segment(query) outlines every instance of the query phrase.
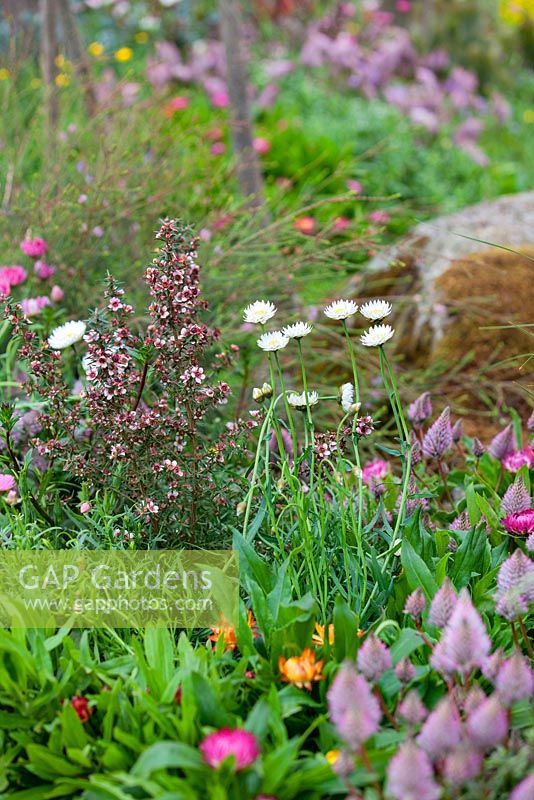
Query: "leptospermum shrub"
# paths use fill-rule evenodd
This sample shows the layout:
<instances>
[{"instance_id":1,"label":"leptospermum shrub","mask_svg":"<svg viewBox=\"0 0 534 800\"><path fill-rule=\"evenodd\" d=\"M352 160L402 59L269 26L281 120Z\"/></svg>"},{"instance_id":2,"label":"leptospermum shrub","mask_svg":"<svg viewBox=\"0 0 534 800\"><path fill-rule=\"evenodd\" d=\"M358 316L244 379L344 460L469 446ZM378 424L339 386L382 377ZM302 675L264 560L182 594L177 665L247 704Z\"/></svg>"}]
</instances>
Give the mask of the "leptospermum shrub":
<instances>
[{"instance_id":1,"label":"leptospermum shrub","mask_svg":"<svg viewBox=\"0 0 534 800\"><path fill-rule=\"evenodd\" d=\"M207 305L200 295L196 243L187 227L166 219L157 235L161 248L144 275L151 297L146 330L138 320L121 287L109 276L105 293L106 308L94 312L87 322L77 319L55 328L45 340L34 330L20 305L8 304L7 317L20 341L19 356L27 372L26 393L32 401L40 397L39 435L32 440L32 453L46 462L50 470L43 479L35 470L29 495L37 514L45 524L62 526L62 519L53 503L38 501L36 495L46 495L46 485L56 480L61 498L68 503L76 486L83 499L82 512L89 512L93 498L106 497L108 515L125 508L144 526L147 538L165 536L165 542L191 541L199 545L204 539L215 513L222 522L228 501L219 479L233 483L229 472L223 473L226 452L235 448L240 432L256 425L252 419L242 426L236 422L222 437L211 440L203 435L207 418L223 406L231 389L217 374L231 362L227 352L212 353L220 334L200 319ZM16 480L32 471L31 460L21 460L12 437L19 414L16 408L4 406L2 416L5 460Z\"/></svg>"}]
</instances>

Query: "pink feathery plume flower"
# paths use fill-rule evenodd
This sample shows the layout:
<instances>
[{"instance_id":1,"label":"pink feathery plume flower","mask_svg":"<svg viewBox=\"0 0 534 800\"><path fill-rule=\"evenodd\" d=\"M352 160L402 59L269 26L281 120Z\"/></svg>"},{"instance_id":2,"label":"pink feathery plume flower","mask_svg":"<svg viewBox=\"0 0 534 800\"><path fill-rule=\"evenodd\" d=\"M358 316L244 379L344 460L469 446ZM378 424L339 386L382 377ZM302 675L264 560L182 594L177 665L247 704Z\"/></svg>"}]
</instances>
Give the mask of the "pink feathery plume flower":
<instances>
[{"instance_id":1,"label":"pink feathery plume flower","mask_svg":"<svg viewBox=\"0 0 534 800\"><path fill-rule=\"evenodd\" d=\"M34 271L37 277L41 280L46 280L54 275L56 271L55 267L46 263L41 260L37 260L34 265Z\"/></svg>"},{"instance_id":2,"label":"pink feathery plume flower","mask_svg":"<svg viewBox=\"0 0 534 800\"><path fill-rule=\"evenodd\" d=\"M529 603L534 601L534 564L530 558L524 554L521 550L517 549L512 555L502 563L497 576L497 592L495 596L497 613L511 621L520 616L527 613Z\"/></svg>"},{"instance_id":3,"label":"pink feathery plume flower","mask_svg":"<svg viewBox=\"0 0 534 800\"><path fill-rule=\"evenodd\" d=\"M530 432L534 432L534 409L528 419L526 424L527 428Z\"/></svg>"},{"instance_id":4,"label":"pink feathery plume flower","mask_svg":"<svg viewBox=\"0 0 534 800\"><path fill-rule=\"evenodd\" d=\"M490 651L491 643L482 619L472 603L467 590L463 589L458 599L449 621L445 627L441 639L435 648L431 657L431 665L444 675L449 676L457 672L465 679L475 668L483 665Z\"/></svg>"},{"instance_id":5,"label":"pink feathery plume flower","mask_svg":"<svg viewBox=\"0 0 534 800\"><path fill-rule=\"evenodd\" d=\"M426 607L426 599L424 594L419 587L406 598L403 613L410 616L415 620L420 619Z\"/></svg>"},{"instance_id":6,"label":"pink feathery plume flower","mask_svg":"<svg viewBox=\"0 0 534 800\"><path fill-rule=\"evenodd\" d=\"M495 651L495 652L488 656L481 669L482 673L487 679L493 683L495 683L496 678L501 667L504 661L504 651L500 648Z\"/></svg>"},{"instance_id":7,"label":"pink feathery plume flower","mask_svg":"<svg viewBox=\"0 0 534 800\"><path fill-rule=\"evenodd\" d=\"M422 446L423 454L430 459L440 459L448 449L452 446L453 440L452 428L450 421L450 410L447 406L440 415L427 431L423 439Z\"/></svg>"},{"instance_id":8,"label":"pink feathery plume flower","mask_svg":"<svg viewBox=\"0 0 534 800\"><path fill-rule=\"evenodd\" d=\"M416 671L415 667L409 659L403 659L395 665L394 671L397 678L401 684L406 685L410 683L416 676Z\"/></svg>"},{"instance_id":9,"label":"pink feathery plume flower","mask_svg":"<svg viewBox=\"0 0 534 800\"><path fill-rule=\"evenodd\" d=\"M372 735L378 731L382 714L378 700L373 694L369 685L363 676L358 674L352 662L345 662L340 668L328 692L327 697L330 717L339 735L351 749L356 750Z\"/></svg>"},{"instance_id":10,"label":"pink feathery plume flower","mask_svg":"<svg viewBox=\"0 0 534 800\"><path fill-rule=\"evenodd\" d=\"M432 600L430 607L428 618L429 623L438 627L443 628L449 622L455 607L458 600L458 596L449 578L446 577L442 585Z\"/></svg>"},{"instance_id":11,"label":"pink feathery plume flower","mask_svg":"<svg viewBox=\"0 0 534 800\"><path fill-rule=\"evenodd\" d=\"M462 733L462 725L458 710L450 697L447 696L440 701L435 709L430 714L426 720L417 739L418 745L434 760L443 758L444 754L459 745Z\"/></svg>"},{"instance_id":12,"label":"pink feathery plume flower","mask_svg":"<svg viewBox=\"0 0 534 800\"><path fill-rule=\"evenodd\" d=\"M443 772L446 782L455 786L460 786L476 777L481 771L483 760L483 755L476 750L467 743L463 743L446 756L443 766Z\"/></svg>"},{"instance_id":13,"label":"pink feathery plume flower","mask_svg":"<svg viewBox=\"0 0 534 800\"><path fill-rule=\"evenodd\" d=\"M229 757L233 757L235 761L235 770L239 771L251 765L258 758L260 751L256 738L251 732L238 728L234 729L228 728L223 728L206 736L199 746L205 761L209 766L216 769Z\"/></svg>"},{"instance_id":14,"label":"pink feathery plume flower","mask_svg":"<svg viewBox=\"0 0 534 800\"><path fill-rule=\"evenodd\" d=\"M484 700L469 716L467 722L467 730L471 742L478 748L482 750L494 748L506 738L509 726L508 713L501 703L497 695L493 695Z\"/></svg>"},{"instance_id":15,"label":"pink feathery plume flower","mask_svg":"<svg viewBox=\"0 0 534 800\"><path fill-rule=\"evenodd\" d=\"M46 254L48 250L48 243L42 238L37 237L33 238L24 239L20 244L21 249L24 254L32 258L39 258Z\"/></svg>"},{"instance_id":16,"label":"pink feathery plume flower","mask_svg":"<svg viewBox=\"0 0 534 800\"><path fill-rule=\"evenodd\" d=\"M11 286L15 286L19 285L25 281L27 277L27 273L23 266L17 265L13 265L11 266L7 266L0 268L0 282L7 282Z\"/></svg>"},{"instance_id":17,"label":"pink feathery plume flower","mask_svg":"<svg viewBox=\"0 0 534 800\"><path fill-rule=\"evenodd\" d=\"M523 577L534 570L534 564L531 559L527 556L518 548L512 555L501 564L497 577L497 585L499 592L503 593L517 586Z\"/></svg>"},{"instance_id":18,"label":"pink feathery plume flower","mask_svg":"<svg viewBox=\"0 0 534 800\"><path fill-rule=\"evenodd\" d=\"M481 458L487 450L480 440L476 437L474 437L472 443L472 451L475 458Z\"/></svg>"},{"instance_id":19,"label":"pink feathery plume flower","mask_svg":"<svg viewBox=\"0 0 534 800\"><path fill-rule=\"evenodd\" d=\"M522 781L514 788L509 797L509 800L531 800L534 796L534 773Z\"/></svg>"},{"instance_id":20,"label":"pink feathery plume flower","mask_svg":"<svg viewBox=\"0 0 534 800\"><path fill-rule=\"evenodd\" d=\"M529 552L534 552L534 533L531 533L526 542L526 547Z\"/></svg>"},{"instance_id":21,"label":"pink feathery plume flower","mask_svg":"<svg viewBox=\"0 0 534 800\"><path fill-rule=\"evenodd\" d=\"M15 480L13 476L9 474L0 474L0 492L8 492L14 489L16 485Z\"/></svg>"},{"instance_id":22,"label":"pink feathery plume flower","mask_svg":"<svg viewBox=\"0 0 534 800\"><path fill-rule=\"evenodd\" d=\"M417 427L426 421L432 414L432 404L430 392L424 392L409 405L408 413L408 417L413 423Z\"/></svg>"},{"instance_id":23,"label":"pink feathery plume flower","mask_svg":"<svg viewBox=\"0 0 534 800\"><path fill-rule=\"evenodd\" d=\"M453 442L455 443L459 442L464 434L463 419L458 419L455 423L452 428L452 432Z\"/></svg>"},{"instance_id":24,"label":"pink feathery plume flower","mask_svg":"<svg viewBox=\"0 0 534 800\"><path fill-rule=\"evenodd\" d=\"M409 724L413 726L417 725L427 718L428 712L421 699L420 695L416 689L411 689L406 695L399 705L398 710L399 715Z\"/></svg>"},{"instance_id":25,"label":"pink feathery plume flower","mask_svg":"<svg viewBox=\"0 0 534 800\"><path fill-rule=\"evenodd\" d=\"M384 672L392 667L392 660L389 648L377 637L373 634L370 634L359 649L357 659L358 667L368 681L376 682Z\"/></svg>"},{"instance_id":26,"label":"pink feathery plume flower","mask_svg":"<svg viewBox=\"0 0 534 800\"><path fill-rule=\"evenodd\" d=\"M381 479L386 477L389 473L389 464L387 461L380 459L375 459L364 466L362 473L362 480L367 485L372 485L376 479Z\"/></svg>"},{"instance_id":27,"label":"pink feathery plume flower","mask_svg":"<svg viewBox=\"0 0 534 800\"><path fill-rule=\"evenodd\" d=\"M514 451L505 456L502 460L503 467L508 471L514 473L518 472L525 464L530 470L534 465L534 451L529 446L520 450Z\"/></svg>"},{"instance_id":28,"label":"pink feathery plume flower","mask_svg":"<svg viewBox=\"0 0 534 800\"><path fill-rule=\"evenodd\" d=\"M441 793L440 789L434 778L432 765L426 753L415 744L413 740L409 739L400 745L399 749L388 765L387 774L387 790L390 796L397 800L406 800L410 798L420 800L438 800Z\"/></svg>"},{"instance_id":29,"label":"pink feathery plume flower","mask_svg":"<svg viewBox=\"0 0 534 800\"><path fill-rule=\"evenodd\" d=\"M515 444L513 428L511 423L510 423L492 439L488 449L488 453L497 460L501 461L515 449Z\"/></svg>"},{"instance_id":30,"label":"pink feathery plume flower","mask_svg":"<svg viewBox=\"0 0 534 800\"><path fill-rule=\"evenodd\" d=\"M470 529L472 526L470 521L469 516L467 511L463 511L450 523L449 528L451 530L465 531Z\"/></svg>"},{"instance_id":31,"label":"pink feathery plume flower","mask_svg":"<svg viewBox=\"0 0 534 800\"><path fill-rule=\"evenodd\" d=\"M516 513L512 513L503 519L503 525L509 533L516 535L526 535L534 533L534 509L528 508L529 509Z\"/></svg>"},{"instance_id":32,"label":"pink feathery plume flower","mask_svg":"<svg viewBox=\"0 0 534 800\"><path fill-rule=\"evenodd\" d=\"M462 709L467 716L471 713L486 700L486 694L481 688L481 687L475 684L469 691L462 702Z\"/></svg>"},{"instance_id":33,"label":"pink feathery plume flower","mask_svg":"<svg viewBox=\"0 0 534 800\"><path fill-rule=\"evenodd\" d=\"M509 659L505 660L500 667L495 680L495 685L499 696L504 706L509 707L514 703L521 700L530 698L534 693L534 673L526 659L520 653L514 653Z\"/></svg>"},{"instance_id":34,"label":"pink feathery plume flower","mask_svg":"<svg viewBox=\"0 0 534 800\"><path fill-rule=\"evenodd\" d=\"M507 515L511 515L526 511L531 508L531 497L529 492L522 477L518 477L507 489L503 497L501 505L502 511Z\"/></svg>"},{"instance_id":35,"label":"pink feathery plume flower","mask_svg":"<svg viewBox=\"0 0 534 800\"><path fill-rule=\"evenodd\" d=\"M422 453L420 441L414 431L410 431L409 437L412 457L412 465L414 466L422 461Z\"/></svg>"},{"instance_id":36,"label":"pink feathery plume flower","mask_svg":"<svg viewBox=\"0 0 534 800\"><path fill-rule=\"evenodd\" d=\"M49 305L50 299L46 296L38 296L33 298L23 298L21 301L21 305L23 313L26 317L37 316L45 306Z\"/></svg>"}]
</instances>

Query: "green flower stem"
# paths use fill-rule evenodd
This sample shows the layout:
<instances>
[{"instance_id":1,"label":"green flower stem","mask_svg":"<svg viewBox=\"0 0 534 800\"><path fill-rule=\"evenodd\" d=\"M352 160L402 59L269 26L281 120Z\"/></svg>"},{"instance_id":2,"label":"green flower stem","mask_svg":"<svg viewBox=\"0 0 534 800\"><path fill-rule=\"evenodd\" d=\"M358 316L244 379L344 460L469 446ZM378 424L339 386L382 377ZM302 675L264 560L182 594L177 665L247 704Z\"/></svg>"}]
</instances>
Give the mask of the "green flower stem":
<instances>
[{"instance_id":1,"label":"green flower stem","mask_svg":"<svg viewBox=\"0 0 534 800\"><path fill-rule=\"evenodd\" d=\"M355 350L351 339L346 320L342 320L342 326L348 346L351 361L355 394L355 402L360 402L360 392Z\"/></svg>"},{"instance_id":2,"label":"green flower stem","mask_svg":"<svg viewBox=\"0 0 534 800\"><path fill-rule=\"evenodd\" d=\"M246 539L246 535L256 483L258 475L259 467L261 456L262 447L264 443L265 433L270 421L269 413L267 413L261 427L256 451L250 487L247 495L245 515L243 525L243 535Z\"/></svg>"},{"instance_id":3,"label":"green flower stem","mask_svg":"<svg viewBox=\"0 0 534 800\"><path fill-rule=\"evenodd\" d=\"M292 442L294 467L296 469L297 456L298 452L297 445L297 440L293 418L287 398L287 392L284 381L280 361L276 351L274 357L275 358L285 409L288 420Z\"/></svg>"}]
</instances>

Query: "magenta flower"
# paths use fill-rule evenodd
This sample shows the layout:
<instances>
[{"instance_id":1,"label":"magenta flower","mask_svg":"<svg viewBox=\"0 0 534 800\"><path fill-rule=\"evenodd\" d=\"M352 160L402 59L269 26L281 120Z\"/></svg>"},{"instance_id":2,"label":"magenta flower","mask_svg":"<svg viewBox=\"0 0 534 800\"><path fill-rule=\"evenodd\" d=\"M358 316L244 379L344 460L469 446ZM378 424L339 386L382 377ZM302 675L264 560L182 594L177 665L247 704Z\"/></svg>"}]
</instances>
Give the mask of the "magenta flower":
<instances>
[{"instance_id":1,"label":"magenta flower","mask_svg":"<svg viewBox=\"0 0 534 800\"><path fill-rule=\"evenodd\" d=\"M483 620L473 605L466 589L463 589L458 599L449 621L444 630L440 641L436 646L431 657L431 665L444 675L449 676L457 671L464 679L477 667L482 667L490 651L491 644Z\"/></svg>"},{"instance_id":2,"label":"magenta flower","mask_svg":"<svg viewBox=\"0 0 534 800\"><path fill-rule=\"evenodd\" d=\"M27 273L23 266L16 265L8 266L0 268L0 282L3 284L7 283L10 287L19 285L25 281L27 277Z\"/></svg>"},{"instance_id":3,"label":"magenta flower","mask_svg":"<svg viewBox=\"0 0 534 800\"><path fill-rule=\"evenodd\" d=\"M21 301L21 305L23 313L26 317L34 316L40 313L45 306L49 305L50 301L47 296L39 296L32 298L23 298Z\"/></svg>"},{"instance_id":4,"label":"magenta flower","mask_svg":"<svg viewBox=\"0 0 534 800\"><path fill-rule=\"evenodd\" d=\"M376 479L381 479L386 477L389 473L389 464L387 461L380 459L375 459L364 466L362 473L362 480L367 485L372 485Z\"/></svg>"},{"instance_id":5,"label":"magenta flower","mask_svg":"<svg viewBox=\"0 0 534 800\"><path fill-rule=\"evenodd\" d=\"M529 509L516 513L512 513L503 519L503 525L509 533L516 535L527 535L534 532L534 509L528 508Z\"/></svg>"},{"instance_id":6,"label":"magenta flower","mask_svg":"<svg viewBox=\"0 0 534 800\"><path fill-rule=\"evenodd\" d=\"M534 693L534 674L527 660L520 653L515 653L501 665L495 681L495 685L502 702L507 707L520 700L530 698Z\"/></svg>"},{"instance_id":7,"label":"magenta flower","mask_svg":"<svg viewBox=\"0 0 534 800\"><path fill-rule=\"evenodd\" d=\"M229 756L234 758L236 771L244 769L252 764L258 758L260 751L256 738L251 732L238 728L234 729L228 728L223 728L206 736L199 746L205 761L210 767L217 769Z\"/></svg>"},{"instance_id":8,"label":"magenta flower","mask_svg":"<svg viewBox=\"0 0 534 800\"><path fill-rule=\"evenodd\" d=\"M37 260L34 265L34 271L37 277L41 280L45 280L51 277L55 274L56 270L53 266L48 264L41 260Z\"/></svg>"},{"instance_id":9,"label":"magenta flower","mask_svg":"<svg viewBox=\"0 0 534 800\"><path fill-rule=\"evenodd\" d=\"M39 237L31 238L23 240L20 244L21 249L24 254L32 258L39 258L46 254L48 250L48 246L45 240Z\"/></svg>"},{"instance_id":10,"label":"magenta flower","mask_svg":"<svg viewBox=\"0 0 534 800\"><path fill-rule=\"evenodd\" d=\"M14 489L16 484L15 485L15 480L13 476L9 474L0 474L0 492L8 492Z\"/></svg>"},{"instance_id":11,"label":"magenta flower","mask_svg":"<svg viewBox=\"0 0 534 800\"><path fill-rule=\"evenodd\" d=\"M509 800L531 800L534 796L534 773L533 773L518 784L513 790L509 797Z\"/></svg>"},{"instance_id":12,"label":"magenta flower","mask_svg":"<svg viewBox=\"0 0 534 800\"><path fill-rule=\"evenodd\" d=\"M439 787L435 781L431 763L426 753L411 740L409 739L400 745L399 749L388 765L387 776L387 791L396 800L416 800L438 800L440 793Z\"/></svg>"},{"instance_id":13,"label":"magenta flower","mask_svg":"<svg viewBox=\"0 0 534 800\"><path fill-rule=\"evenodd\" d=\"M447 406L440 415L427 431L423 439L422 446L423 453L427 458L434 459L440 459L448 449L452 446L453 440L453 435L450 420L450 410Z\"/></svg>"},{"instance_id":14,"label":"magenta flower","mask_svg":"<svg viewBox=\"0 0 534 800\"><path fill-rule=\"evenodd\" d=\"M376 682L384 672L392 667L392 663L391 654L389 648L379 639L374 634L370 634L359 649L357 659L358 667L368 681Z\"/></svg>"},{"instance_id":15,"label":"magenta flower","mask_svg":"<svg viewBox=\"0 0 534 800\"><path fill-rule=\"evenodd\" d=\"M505 456L502 460L502 464L506 470L514 473L519 471L525 464L530 470L534 465L534 451L529 447L514 451Z\"/></svg>"},{"instance_id":16,"label":"magenta flower","mask_svg":"<svg viewBox=\"0 0 534 800\"><path fill-rule=\"evenodd\" d=\"M507 515L511 515L526 511L531 508L531 498L522 477L518 477L509 487L505 493L501 505L503 512Z\"/></svg>"},{"instance_id":17,"label":"magenta flower","mask_svg":"<svg viewBox=\"0 0 534 800\"><path fill-rule=\"evenodd\" d=\"M492 439L488 449L489 454L494 458L501 461L507 456L514 451L515 444L513 428L511 423Z\"/></svg>"},{"instance_id":18,"label":"magenta flower","mask_svg":"<svg viewBox=\"0 0 534 800\"><path fill-rule=\"evenodd\" d=\"M502 705L497 695L493 695L487 698L469 715L467 722L467 729L470 739L476 747L482 750L489 749L495 747L503 741L507 736L509 724L508 719L508 715L505 709Z\"/></svg>"},{"instance_id":19,"label":"magenta flower","mask_svg":"<svg viewBox=\"0 0 534 800\"><path fill-rule=\"evenodd\" d=\"M378 700L373 694L369 685L363 676L359 675L351 662L345 662L340 668L327 694L330 717L339 735L353 750L357 750L368 738L378 731L380 720L382 716Z\"/></svg>"},{"instance_id":20,"label":"magenta flower","mask_svg":"<svg viewBox=\"0 0 534 800\"><path fill-rule=\"evenodd\" d=\"M445 753L456 747L460 741L462 730L462 726L458 710L450 697L446 696L431 713L426 720L417 739L418 745L434 760L441 759Z\"/></svg>"},{"instance_id":21,"label":"magenta flower","mask_svg":"<svg viewBox=\"0 0 534 800\"><path fill-rule=\"evenodd\" d=\"M433 625L443 628L448 622L453 612L457 602L458 596L449 578L446 577L441 587L436 594L431 603L428 618L428 622Z\"/></svg>"}]
</instances>

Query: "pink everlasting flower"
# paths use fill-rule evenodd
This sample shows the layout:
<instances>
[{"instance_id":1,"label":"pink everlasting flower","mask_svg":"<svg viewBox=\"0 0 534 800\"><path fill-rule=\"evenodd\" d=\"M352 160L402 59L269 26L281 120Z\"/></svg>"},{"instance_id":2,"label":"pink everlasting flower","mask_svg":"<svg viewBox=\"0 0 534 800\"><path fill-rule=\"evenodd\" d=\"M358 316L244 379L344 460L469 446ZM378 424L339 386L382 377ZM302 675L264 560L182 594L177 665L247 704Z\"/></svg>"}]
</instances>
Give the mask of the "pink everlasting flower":
<instances>
[{"instance_id":1,"label":"pink everlasting flower","mask_svg":"<svg viewBox=\"0 0 534 800\"><path fill-rule=\"evenodd\" d=\"M55 267L49 265L41 260L35 261L34 270L37 277L41 280L45 280L51 277L55 274Z\"/></svg>"},{"instance_id":2,"label":"pink everlasting flower","mask_svg":"<svg viewBox=\"0 0 534 800\"><path fill-rule=\"evenodd\" d=\"M377 681L384 672L392 667L392 660L389 648L377 637L373 634L370 634L359 649L357 659L359 668L367 680L373 682Z\"/></svg>"},{"instance_id":3,"label":"pink everlasting flower","mask_svg":"<svg viewBox=\"0 0 534 800\"><path fill-rule=\"evenodd\" d=\"M271 145L269 141L262 137L256 137L253 141L253 147L256 153L260 155L264 155L268 153L271 149Z\"/></svg>"},{"instance_id":4,"label":"pink everlasting flower","mask_svg":"<svg viewBox=\"0 0 534 800\"><path fill-rule=\"evenodd\" d=\"M9 474L0 474L0 492L7 492L15 488L15 480L13 476Z\"/></svg>"},{"instance_id":5,"label":"pink everlasting flower","mask_svg":"<svg viewBox=\"0 0 534 800\"><path fill-rule=\"evenodd\" d=\"M0 282L6 283L10 286L15 286L24 282L27 277L27 273L23 266L17 265L13 265L0 268Z\"/></svg>"},{"instance_id":6,"label":"pink everlasting flower","mask_svg":"<svg viewBox=\"0 0 534 800\"><path fill-rule=\"evenodd\" d=\"M362 480L366 485L370 485L374 482L373 479L381 479L386 477L389 473L389 464L387 461L380 459L376 459L365 465L362 471Z\"/></svg>"},{"instance_id":7,"label":"pink everlasting flower","mask_svg":"<svg viewBox=\"0 0 534 800\"><path fill-rule=\"evenodd\" d=\"M225 144L222 142L215 142L210 148L210 153L213 155L222 155L225 151Z\"/></svg>"},{"instance_id":8,"label":"pink everlasting flower","mask_svg":"<svg viewBox=\"0 0 534 800\"><path fill-rule=\"evenodd\" d=\"M54 285L51 290L50 294L52 301L56 303L61 302L64 298L64 292L62 288L58 285Z\"/></svg>"},{"instance_id":9,"label":"pink everlasting flower","mask_svg":"<svg viewBox=\"0 0 534 800\"><path fill-rule=\"evenodd\" d=\"M342 231L346 229L350 226L351 222L349 218L343 216L339 216L334 220L333 229L338 232Z\"/></svg>"},{"instance_id":10,"label":"pink everlasting flower","mask_svg":"<svg viewBox=\"0 0 534 800\"><path fill-rule=\"evenodd\" d=\"M8 280L0 277L0 298L4 298L8 296L9 296L11 290L11 286Z\"/></svg>"},{"instance_id":11,"label":"pink everlasting flower","mask_svg":"<svg viewBox=\"0 0 534 800\"><path fill-rule=\"evenodd\" d=\"M351 180L347 180L346 185L349 190L350 191L356 194L361 194L363 190L363 186L359 181L350 179Z\"/></svg>"},{"instance_id":12,"label":"pink everlasting flower","mask_svg":"<svg viewBox=\"0 0 534 800\"><path fill-rule=\"evenodd\" d=\"M503 519L503 525L509 533L517 535L527 535L534 532L534 509L530 508L526 510L516 513L512 513Z\"/></svg>"},{"instance_id":13,"label":"pink everlasting flower","mask_svg":"<svg viewBox=\"0 0 534 800\"><path fill-rule=\"evenodd\" d=\"M397 800L407 800L407 798L417 798L417 800L437 800L440 795L440 790L435 780L431 763L426 753L409 739L401 745L389 764L387 772L387 785L389 795Z\"/></svg>"},{"instance_id":14,"label":"pink everlasting flower","mask_svg":"<svg viewBox=\"0 0 534 800\"><path fill-rule=\"evenodd\" d=\"M42 238L36 237L23 240L20 244L20 247L23 253L28 256L34 258L39 258L46 254L48 250L48 243Z\"/></svg>"},{"instance_id":15,"label":"pink everlasting flower","mask_svg":"<svg viewBox=\"0 0 534 800\"><path fill-rule=\"evenodd\" d=\"M378 702L365 678L358 674L353 664L346 661L340 668L327 694L330 717L340 736L353 750L357 750L370 736L377 732L382 714Z\"/></svg>"},{"instance_id":16,"label":"pink everlasting flower","mask_svg":"<svg viewBox=\"0 0 534 800\"><path fill-rule=\"evenodd\" d=\"M230 99L227 91L223 89L224 90L220 90L212 92L210 96L210 100L212 104L215 108L225 108L229 107L230 103Z\"/></svg>"},{"instance_id":17,"label":"pink everlasting flower","mask_svg":"<svg viewBox=\"0 0 534 800\"><path fill-rule=\"evenodd\" d=\"M260 751L256 737L250 732L240 728L232 729L227 727L206 736L199 746L205 761L211 767L216 769L228 758L234 756L236 772L249 766L258 758Z\"/></svg>"},{"instance_id":18,"label":"pink everlasting flower","mask_svg":"<svg viewBox=\"0 0 534 800\"><path fill-rule=\"evenodd\" d=\"M442 758L444 754L457 746L460 741L462 730L461 720L457 709L451 698L447 696L439 702L437 706L430 714L425 722L417 739L418 745L434 760Z\"/></svg>"},{"instance_id":19,"label":"pink everlasting flower","mask_svg":"<svg viewBox=\"0 0 534 800\"><path fill-rule=\"evenodd\" d=\"M22 310L25 316L28 317L34 316L40 313L45 306L49 305L50 299L46 296L38 296L34 298L25 298L21 300L21 304Z\"/></svg>"},{"instance_id":20,"label":"pink everlasting flower","mask_svg":"<svg viewBox=\"0 0 534 800\"><path fill-rule=\"evenodd\" d=\"M388 212L381 210L375 210L377 211L370 212L368 216L369 221L379 224L387 224L390 219L390 215Z\"/></svg>"},{"instance_id":21,"label":"pink everlasting flower","mask_svg":"<svg viewBox=\"0 0 534 800\"><path fill-rule=\"evenodd\" d=\"M503 458L502 463L506 470L514 473L519 471L525 464L530 470L534 465L534 452L531 447L527 447L509 454Z\"/></svg>"},{"instance_id":22,"label":"pink everlasting flower","mask_svg":"<svg viewBox=\"0 0 534 800\"><path fill-rule=\"evenodd\" d=\"M170 100L167 107L170 111L174 112L187 109L189 105L189 98L185 96L176 96Z\"/></svg>"},{"instance_id":23,"label":"pink everlasting flower","mask_svg":"<svg viewBox=\"0 0 534 800\"><path fill-rule=\"evenodd\" d=\"M465 678L477 667L482 667L490 651L491 644L483 621L471 601L468 592L464 588L458 599L449 621L444 630L440 641L436 646L431 658L432 666L443 674L448 676L457 672Z\"/></svg>"}]
</instances>

